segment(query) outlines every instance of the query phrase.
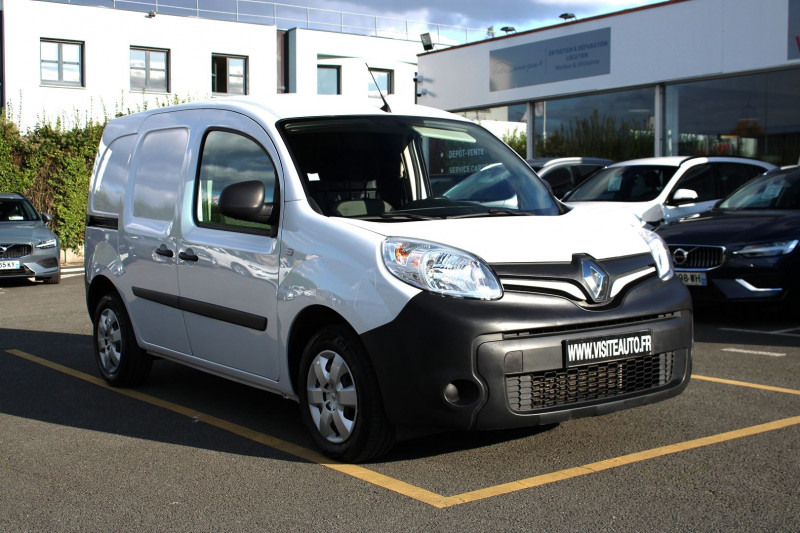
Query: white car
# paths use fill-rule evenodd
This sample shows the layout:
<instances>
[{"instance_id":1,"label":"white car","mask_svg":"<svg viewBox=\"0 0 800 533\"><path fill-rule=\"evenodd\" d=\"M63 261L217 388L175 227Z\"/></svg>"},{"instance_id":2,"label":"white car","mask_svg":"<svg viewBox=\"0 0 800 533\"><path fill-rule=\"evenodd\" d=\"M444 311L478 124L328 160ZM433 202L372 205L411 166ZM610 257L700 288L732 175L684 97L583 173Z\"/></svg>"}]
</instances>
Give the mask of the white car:
<instances>
[{"instance_id":1,"label":"white car","mask_svg":"<svg viewBox=\"0 0 800 533\"><path fill-rule=\"evenodd\" d=\"M563 197L563 202L579 208L590 208L597 214L622 211L632 213L651 225L657 225L709 210L717 202L754 177L776 167L770 163L748 158L714 156L704 157L669 156L638 159L612 164L599 171Z\"/></svg>"},{"instance_id":2,"label":"white car","mask_svg":"<svg viewBox=\"0 0 800 533\"><path fill-rule=\"evenodd\" d=\"M102 377L114 385L137 385L149 375L154 355L298 400L303 421L319 447L333 458L350 461L371 459L388 451L400 427L466 430L528 426L611 412L673 397L688 385L692 358L692 307L687 288L674 275L664 241L628 217L597 220L558 202L525 161L485 128L440 110L394 103L380 110L371 100L279 94L268 99L222 98L151 110L111 120L103 134L91 183L86 226L86 300L93 327L95 357ZM435 194L433 184L442 175L459 180L485 167L490 170L448 197Z\"/></svg>"}]
</instances>

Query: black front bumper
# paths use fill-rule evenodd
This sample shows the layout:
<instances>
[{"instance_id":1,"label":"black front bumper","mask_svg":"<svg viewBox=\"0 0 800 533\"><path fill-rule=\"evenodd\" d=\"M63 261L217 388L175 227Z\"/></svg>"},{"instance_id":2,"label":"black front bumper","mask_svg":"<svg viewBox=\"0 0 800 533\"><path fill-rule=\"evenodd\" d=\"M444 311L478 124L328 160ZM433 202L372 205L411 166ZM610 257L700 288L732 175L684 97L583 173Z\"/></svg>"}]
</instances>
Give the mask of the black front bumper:
<instances>
[{"instance_id":1,"label":"black front bumper","mask_svg":"<svg viewBox=\"0 0 800 533\"><path fill-rule=\"evenodd\" d=\"M640 282L604 309L586 309L558 295L506 293L499 301L482 301L448 298L422 293L413 298L393 322L361 335L379 378L386 413L395 425L459 430L519 427L551 423L584 416L601 414L665 399L679 394L689 383L694 328L689 293L677 277L666 283L654 277ZM645 330L652 333L651 354L568 367L564 355L564 341L602 338L607 336L631 334Z\"/></svg>"}]
</instances>

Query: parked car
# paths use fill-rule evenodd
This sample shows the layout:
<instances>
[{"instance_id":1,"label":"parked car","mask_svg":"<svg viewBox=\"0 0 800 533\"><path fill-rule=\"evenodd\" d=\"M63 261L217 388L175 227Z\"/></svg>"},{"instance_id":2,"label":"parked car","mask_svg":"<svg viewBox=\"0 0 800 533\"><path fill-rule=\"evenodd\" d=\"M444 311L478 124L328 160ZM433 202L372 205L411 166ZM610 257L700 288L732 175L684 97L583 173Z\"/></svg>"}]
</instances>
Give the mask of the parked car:
<instances>
[{"instance_id":1,"label":"parked car","mask_svg":"<svg viewBox=\"0 0 800 533\"><path fill-rule=\"evenodd\" d=\"M729 196L710 212L694 216L660 227L657 232L667 241L677 274L689 288L696 301L721 302L727 301L760 302L790 299L800 304L800 198L800 167L773 170L752 180Z\"/></svg>"},{"instance_id":2,"label":"parked car","mask_svg":"<svg viewBox=\"0 0 800 533\"><path fill-rule=\"evenodd\" d=\"M690 157L672 156L639 159L615 163L596 173L566 195L563 200L570 205L581 208L591 207L597 214L622 210L632 212L645 222L654 226L708 210L717 202L757 175L776 167L769 163L753 159L733 157Z\"/></svg>"},{"instance_id":3,"label":"parked car","mask_svg":"<svg viewBox=\"0 0 800 533\"><path fill-rule=\"evenodd\" d=\"M609 159L586 157L565 157L563 158L541 158L531 159L527 161L536 173L549 184L555 196L560 199L569 191L576 187L594 173L608 165L614 162Z\"/></svg>"},{"instance_id":4,"label":"parked car","mask_svg":"<svg viewBox=\"0 0 800 533\"><path fill-rule=\"evenodd\" d=\"M47 214L40 214L28 199L18 193L0 193L0 279L19 278L32 278L50 284L60 283L59 243L57 238L46 225L53 219Z\"/></svg>"},{"instance_id":5,"label":"parked car","mask_svg":"<svg viewBox=\"0 0 800 533\"><path fill-rule=\"evenodd\" d=\"M154 355L298 400L301 418L320 449L337 460L360 461L384 454L394 442L396 428L417 427L457 430L497 429L536 425L611 412L676 396L688 385L692 359L692 304L687 288L674 276L664 240L627 217L598 219L560 204L522 158L489 131L466 119L439 110L395 102L381 110L372 99L354 100L334 96L279 95L268 98L223 98L160 108L111 120L103 133L91 182L86 219L86 304L93 326L94 355L101 375L112 385L135 385L147 379ZM467 176L486 168L487 183L477 178L461 198L436 195L431 175ZM230 265L233 257L243 265L257 265L259 275L243 275Z\"/></svg>"}]
</instances>

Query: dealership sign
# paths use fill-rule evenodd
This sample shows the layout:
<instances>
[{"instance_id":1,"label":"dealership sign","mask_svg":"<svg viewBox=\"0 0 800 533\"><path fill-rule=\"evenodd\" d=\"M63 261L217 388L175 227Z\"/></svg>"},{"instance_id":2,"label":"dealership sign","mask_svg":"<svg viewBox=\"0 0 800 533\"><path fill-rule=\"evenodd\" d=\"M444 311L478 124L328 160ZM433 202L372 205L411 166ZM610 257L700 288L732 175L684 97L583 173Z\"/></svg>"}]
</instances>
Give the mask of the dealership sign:
<instances>
[{"instance_id":1,"label":"dealership sign","mask_svg":"<svg viewBox=\"0 0 800 533\"><path fill-rule=\"evenodd\" d=\"M611 31L609 27L597 30L490 51L490 91L497 91L580 78L610 74L610 51Z\"/></svg>"}]
</instances>

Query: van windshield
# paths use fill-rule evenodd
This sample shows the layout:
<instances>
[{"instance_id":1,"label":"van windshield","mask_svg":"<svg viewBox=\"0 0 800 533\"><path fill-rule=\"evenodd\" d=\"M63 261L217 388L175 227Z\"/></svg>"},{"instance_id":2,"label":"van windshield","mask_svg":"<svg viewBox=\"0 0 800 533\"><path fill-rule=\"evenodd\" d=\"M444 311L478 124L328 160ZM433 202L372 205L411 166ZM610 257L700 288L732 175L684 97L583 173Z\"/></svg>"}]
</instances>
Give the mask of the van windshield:
<instances>
[{"instance_id":1,"label":"van windshield","mask_svg":"<svg viewBox=\"0 0 800 533\"><path fill-rule=\"evenodd\" d=\"M328 216L368 218L383 221L524 214L529 215L559 215L561 210L547 188L524 161L494 135L481 127L467 122L387 115L381 116L336 117L285 121L280 124L284 138L293 155L312 207Z\"/></svg>"}]
</instances>

